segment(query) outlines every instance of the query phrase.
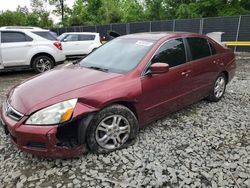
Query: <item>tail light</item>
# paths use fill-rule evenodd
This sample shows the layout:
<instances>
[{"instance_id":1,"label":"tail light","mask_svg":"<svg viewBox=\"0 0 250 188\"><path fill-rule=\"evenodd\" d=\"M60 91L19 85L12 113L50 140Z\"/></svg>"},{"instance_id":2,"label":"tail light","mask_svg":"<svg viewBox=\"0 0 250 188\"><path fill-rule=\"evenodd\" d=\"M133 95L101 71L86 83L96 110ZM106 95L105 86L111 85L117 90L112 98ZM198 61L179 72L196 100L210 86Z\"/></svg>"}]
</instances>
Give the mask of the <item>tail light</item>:
<instances>
[{"instance_id":1,"label":"tail light","mask_svg":"<svg viewBox=\"0 0 250 188\"><path fill-rule=\"evenodd\" d=\"M53 45L60 50L62 50L62 46L61 42L57 41L59 42L54 42Z\"/></svg>"}]
</instances>

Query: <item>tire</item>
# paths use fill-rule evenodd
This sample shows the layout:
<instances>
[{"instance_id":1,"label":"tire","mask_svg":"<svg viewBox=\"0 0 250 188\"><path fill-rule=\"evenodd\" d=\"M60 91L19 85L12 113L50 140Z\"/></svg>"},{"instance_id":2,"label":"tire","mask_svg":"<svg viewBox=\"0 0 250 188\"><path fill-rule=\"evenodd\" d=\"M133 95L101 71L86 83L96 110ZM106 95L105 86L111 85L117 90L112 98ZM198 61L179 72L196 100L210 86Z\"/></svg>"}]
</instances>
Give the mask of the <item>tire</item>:
<instances>
[{"instance_id":1,"label":"tire","mask_svg":"<svg viewBox=\"0 0 250 188\"><path fill-rule=\"evenodd\" d=\"M40 55L42 56L38 56L33 60L32 65L33 65L33 69L34 69L36 73L42 73L46 71L50 70L54 68L54 62L51 57L44 55Z\"/></svg>"},{"instance_id":2,"label":"tire","mask_svg":"<svg viewBox=\"0 0 250 188\"><path fill-rule=\"evenodd\" d=\"M89 127L87 131L87 143L90 150L95 153L108 153L113 151L119 149L126 147L131 144L136 137L138 133L139 128L137 119L131 110L124 106L116 104L118 105L113 105L103 109L95 115L90 123Z\"/></svg>"},{"instance_id":3,"label":"tire","mask_svg":"<svg viewBox=\"0 0 250 188\"><path fill-rule=\"evenodd\" d=\"M210 92L208 98L207 96L207 100L208 100L212 102L218 102L224 95L226 87L227 81L227 79L224 73L221 73L216 79L213 86L212 90Z\"/></svg>"}]
</instances>

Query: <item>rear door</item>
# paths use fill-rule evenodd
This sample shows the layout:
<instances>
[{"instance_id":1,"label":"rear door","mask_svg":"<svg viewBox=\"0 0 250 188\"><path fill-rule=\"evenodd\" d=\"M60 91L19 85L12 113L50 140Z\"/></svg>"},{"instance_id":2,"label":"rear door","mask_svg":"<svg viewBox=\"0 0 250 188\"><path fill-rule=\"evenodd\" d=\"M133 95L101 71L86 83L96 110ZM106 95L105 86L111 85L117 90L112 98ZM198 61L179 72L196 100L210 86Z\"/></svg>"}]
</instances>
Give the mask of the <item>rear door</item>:
<instances>
[{"instance_id":1,"label":"rear door","mask_svg":"<svg viewBox=\"0 0 250 188\"><path fill-rule=\"evenodd\" d=\"M189 51L189 61L187 64L188 69L191 70L190 78L192 84L190 90L190 98L199 100L200 99L204 98L208 93L218 73L217 63L219 60L214 48L212 49L209 44L208 40L206 38L196 37L187 37L186 40Z\"/></svg>"},{"instance_id":2,"label":"rear door","mask_svg":"<svg viewBox=\"0 0 250 188\"><path fill-rule=\"evenodd\" d=\"M31 44L33 39L22 32L12 31L2 31L1 34L1 47L2 60L4 67L18 66L25 65L26 63L26 59L28 55L29 51L32 47L32 45Z\"/></svg>"}]
</instances>

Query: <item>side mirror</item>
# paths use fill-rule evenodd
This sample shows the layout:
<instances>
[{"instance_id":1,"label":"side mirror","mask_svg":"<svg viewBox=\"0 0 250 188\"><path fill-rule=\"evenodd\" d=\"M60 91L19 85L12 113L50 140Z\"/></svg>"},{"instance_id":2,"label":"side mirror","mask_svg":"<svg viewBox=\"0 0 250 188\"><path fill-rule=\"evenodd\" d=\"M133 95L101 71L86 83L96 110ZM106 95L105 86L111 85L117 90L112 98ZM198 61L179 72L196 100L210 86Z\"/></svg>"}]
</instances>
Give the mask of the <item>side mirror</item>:
<instances>
[{"instance_id":1,"label":"side mirror","mask_svg":"<svg viewBox=\"0 0 250 188\"><path fill-rule=\"evenodd\" d=\"M148 72L148 74L160 74L167 73L169 70L169 65L166 63L162 63L158 62L160 63L155 63L150 66Z\"/></svg>"},{"instance_id":2,"label":"side mirror","mask_svg":"<svg viewBox=\"0 0 250 188\"><path fill-rule=\"evenodd\" d=\"M67 38L64 38L62 42L67 42Z\"/></svg>"}]
</instances>

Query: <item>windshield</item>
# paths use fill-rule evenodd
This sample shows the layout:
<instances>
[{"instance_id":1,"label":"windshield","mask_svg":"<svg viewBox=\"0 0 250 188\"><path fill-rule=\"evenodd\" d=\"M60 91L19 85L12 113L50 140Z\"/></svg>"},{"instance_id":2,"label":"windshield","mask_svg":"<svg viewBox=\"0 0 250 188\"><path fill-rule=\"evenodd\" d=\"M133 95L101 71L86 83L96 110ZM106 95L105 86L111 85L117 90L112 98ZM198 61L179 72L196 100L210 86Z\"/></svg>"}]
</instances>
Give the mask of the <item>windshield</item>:
<instances>
[{"instance_id":1,"label":"windshield","mask_svg":"<svg viewBox=\"0 0 250 188\"><path fill-rule=\"evenodd\" d=\"M63 34L58 37L56 38L60 41L64 40L62 39L66 37L65 36L67 35Z\"/></svg>"},{"instance_id":2,"label":"windshield","mask_svg":"<svg viewBox=\"0 0 250 188\"><path fill-rule=\"evenodd\" d=\"M147 40L129 39L119 39L119 38L111 41L107 43L89 55L81 61L80 65L84 67L92 68L111 72L122 73L126 73L132 70L139 64L142 59L146 54L152 47L154 43L154 41Z\"/></svg>"}]
</instances>

